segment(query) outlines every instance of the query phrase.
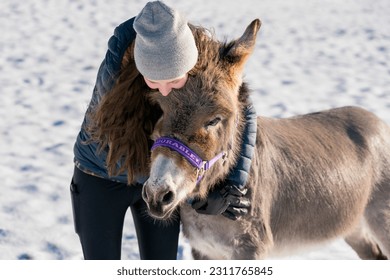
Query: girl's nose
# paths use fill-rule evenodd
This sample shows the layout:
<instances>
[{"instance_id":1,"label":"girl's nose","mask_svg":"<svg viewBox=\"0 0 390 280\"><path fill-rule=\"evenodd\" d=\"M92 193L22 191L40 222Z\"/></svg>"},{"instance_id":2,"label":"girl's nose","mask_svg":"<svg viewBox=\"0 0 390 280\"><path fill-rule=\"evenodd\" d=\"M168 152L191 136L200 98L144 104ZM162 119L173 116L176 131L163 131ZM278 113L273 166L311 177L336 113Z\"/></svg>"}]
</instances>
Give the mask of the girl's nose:
<instances>
[{"instance_id":1,"label":"girl's nose","mask_svg":"<svg viewBox=\"0 0 390 280\"><path fill-rule=\"evenodd\" d=\"M164 96L166 96L171 92L172 88L168 85L164 86L160 86L159 89L160 93Z\"/></svg>"}]
</instances>

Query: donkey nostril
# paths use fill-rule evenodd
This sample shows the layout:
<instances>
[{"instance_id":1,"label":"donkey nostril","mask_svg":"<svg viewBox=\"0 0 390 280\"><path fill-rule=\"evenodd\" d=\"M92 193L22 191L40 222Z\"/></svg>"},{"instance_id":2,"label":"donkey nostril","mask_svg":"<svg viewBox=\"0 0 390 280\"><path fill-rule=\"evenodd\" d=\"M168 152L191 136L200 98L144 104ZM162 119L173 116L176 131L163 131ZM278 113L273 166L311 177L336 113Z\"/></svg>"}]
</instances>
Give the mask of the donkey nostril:
<instances>
[{"instance_id":1,"label":"donkey nostril","mask_svg":"<svg viewBox=\"0 0 390 280\"><path fill-rule=\"evenodd\" d=\"M142 192L142 197L146 203L148 200L148 195L145 187L143 187Z\"/></svg>"},{"instance_id":2,"label":"donkey nostril","mask_svg":"<svg viewBox=\"0 0 390 280\"><path fill-rule=\"evenodd\" d=\"M163 197L162 202L164 204L168 204L172 202L174 197L174 195L172 191L168 191Z\"/></svg>"}]
</instances>

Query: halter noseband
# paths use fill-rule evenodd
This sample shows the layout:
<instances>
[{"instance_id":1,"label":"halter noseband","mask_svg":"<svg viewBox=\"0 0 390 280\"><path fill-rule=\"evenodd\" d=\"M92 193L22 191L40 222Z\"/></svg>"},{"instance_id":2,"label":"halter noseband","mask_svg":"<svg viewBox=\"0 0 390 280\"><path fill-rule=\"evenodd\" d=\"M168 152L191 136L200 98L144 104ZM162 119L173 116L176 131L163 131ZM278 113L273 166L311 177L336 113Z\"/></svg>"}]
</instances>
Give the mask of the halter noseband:
<instances>
[{"instance_id":1,"label":"halter noseband","mask_svg":"<svg viewBox=\"0 0 390 280\"><path fill-rule=\"evenodd\" d=\"M205 161L193 151L183 143L176 139L168 137L159 137L154 143L151 149L152 150L158 147L167 147L177 152L183 156L190 164L197 168L197 183L199 183L203 176L205 171L209 169L220 159L225 159L227 155L227 152L222 152L218 154L209 161Z\"/></svg>"}]
</instances>

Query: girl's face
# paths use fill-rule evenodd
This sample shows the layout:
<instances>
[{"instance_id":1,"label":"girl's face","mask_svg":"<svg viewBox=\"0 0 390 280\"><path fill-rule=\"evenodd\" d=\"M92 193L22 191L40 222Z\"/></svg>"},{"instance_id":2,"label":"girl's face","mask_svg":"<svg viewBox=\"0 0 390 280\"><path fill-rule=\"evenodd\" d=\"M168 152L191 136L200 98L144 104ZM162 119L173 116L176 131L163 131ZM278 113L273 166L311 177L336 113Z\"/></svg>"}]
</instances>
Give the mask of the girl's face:
<instances>
[{"instance_id":1,"label":"girl's face","mask_svg":"<svg viewBox=\"0 0 390 280\"><path fill-rule=\"evenodd\" d=\"M166 96L170 93L172 89L177 89L182 88L185 84L188 78L188 73L184 74L184 75L174 79L168 80L158 80L156 81L147 79L145 76L144 79L148 87L152 89L158 89L160 93L164 96Z\"/></svg>"}]
</instances>

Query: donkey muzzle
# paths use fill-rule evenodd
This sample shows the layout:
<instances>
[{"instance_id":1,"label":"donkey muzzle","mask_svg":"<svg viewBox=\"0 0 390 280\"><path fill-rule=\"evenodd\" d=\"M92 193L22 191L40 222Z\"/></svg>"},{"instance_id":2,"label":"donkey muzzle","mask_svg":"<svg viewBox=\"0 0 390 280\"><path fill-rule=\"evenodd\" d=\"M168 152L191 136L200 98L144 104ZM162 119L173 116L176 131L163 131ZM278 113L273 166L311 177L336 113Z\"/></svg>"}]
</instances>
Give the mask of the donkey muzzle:
<instances>
[{"instance_id":1,"label":"donkey muzzle","mask_svg":"<svg viewBox=\"0 0 390 280\"><path fill-rule=\"evenodd\" d=\"M175 207L174 202L176 195L172 189L167 186L163 186L153 187L146 182L143 188L142 196L148 207L149 213L152 217L159 219L163 219L168 218L173 211Z\"/></svg>"}]
</instances>

